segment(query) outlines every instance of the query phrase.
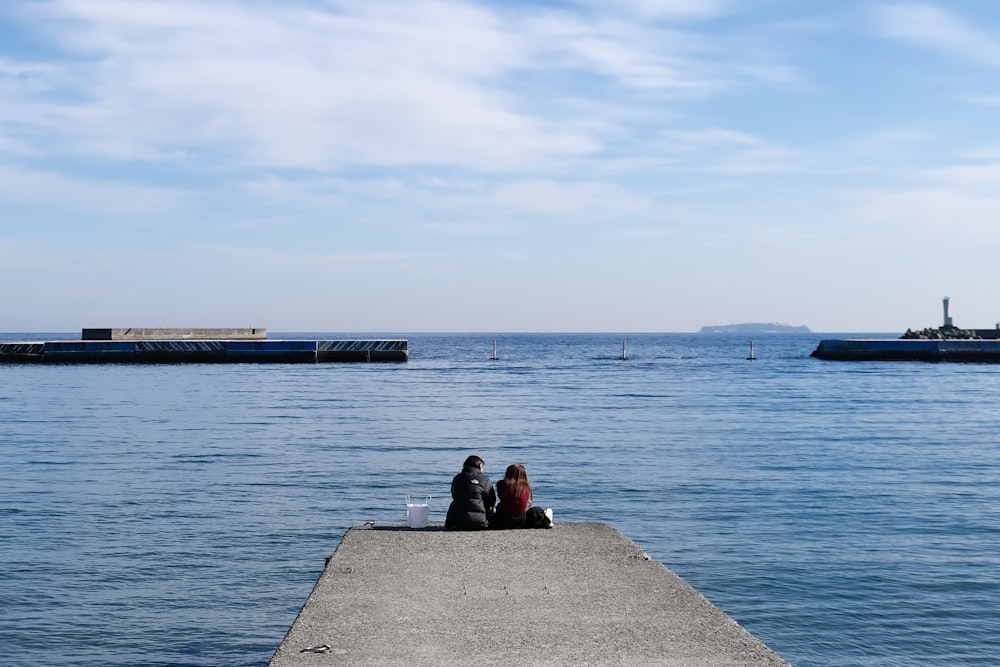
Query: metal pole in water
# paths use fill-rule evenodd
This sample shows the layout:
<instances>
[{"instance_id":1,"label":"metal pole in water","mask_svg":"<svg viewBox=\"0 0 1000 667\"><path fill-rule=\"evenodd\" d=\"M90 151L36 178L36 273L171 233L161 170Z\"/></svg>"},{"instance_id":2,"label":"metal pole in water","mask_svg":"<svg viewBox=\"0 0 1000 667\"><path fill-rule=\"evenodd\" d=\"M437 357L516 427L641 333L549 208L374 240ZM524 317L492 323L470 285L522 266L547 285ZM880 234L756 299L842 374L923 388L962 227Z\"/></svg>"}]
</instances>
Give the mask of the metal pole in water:
<instances>
[{"instance_id":1,"label":"metal pole in water","mask_svg":"<svg viewBox=\"0 0 1000 667\"><path fill-rule=\"evenodd\" d=\"M627 354L627 339L623 339L622 354L621 358L622 360L626 360L628 359Z\"/></svg>"},{"instance_id":2,"label":"metal pole in water","mask_svg":"<svg viewBox=\"0 0 1000 667\"><path fill-rule=\"evenodd\" d=\"M755 360L756 358L754 354L753 342L751 339L750 344L750 352L748 358L747 356L747 360Z\"/></svg>"},{"instance_id":3,"label":"metal pole in water","mask_svg":"<svg viewBox=\"0 0 1000 667\"><path fill-rule=\"evenodd\" d=\"M494 338L493 345L493 351L492 355L491 360L498 360L497 351L497 344L495 339Z\"/></svg>"}]
</instances>

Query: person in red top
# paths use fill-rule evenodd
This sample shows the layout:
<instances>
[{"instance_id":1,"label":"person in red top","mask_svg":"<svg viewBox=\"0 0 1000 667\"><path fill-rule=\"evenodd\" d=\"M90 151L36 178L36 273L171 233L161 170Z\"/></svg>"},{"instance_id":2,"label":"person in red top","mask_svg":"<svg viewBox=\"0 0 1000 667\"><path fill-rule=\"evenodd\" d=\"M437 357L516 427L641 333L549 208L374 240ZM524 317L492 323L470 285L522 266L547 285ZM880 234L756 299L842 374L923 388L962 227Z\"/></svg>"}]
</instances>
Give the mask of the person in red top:
<instances>
[{"instance_id":1,"label":"person in red top","mask_svg":"<svg viewBox=\"0 0 1000 667\"><path fill-rule=\"evenodd\" d=\"M490 527L504 529L525 527L526 512L532 500L532 491L524 465L514 463L508 466L506 470L505 477L496 484L496 491L500 500Z\"/></svg>"}]
</instances>

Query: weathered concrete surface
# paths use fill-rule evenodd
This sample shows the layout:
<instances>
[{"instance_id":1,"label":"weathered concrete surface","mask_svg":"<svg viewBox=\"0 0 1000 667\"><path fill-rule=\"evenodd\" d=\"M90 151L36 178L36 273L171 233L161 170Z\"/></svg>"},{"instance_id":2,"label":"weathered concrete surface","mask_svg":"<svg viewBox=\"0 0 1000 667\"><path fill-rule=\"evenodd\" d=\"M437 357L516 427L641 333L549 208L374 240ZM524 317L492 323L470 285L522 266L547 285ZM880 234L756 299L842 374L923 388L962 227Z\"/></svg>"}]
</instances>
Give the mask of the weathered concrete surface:
<instances>
[{"instance_id":1,"label":"weathered concrete surface","mask_svg":"<svg viewBox=\"0 0 1000 667\"><path fill-rule=\"evenodd\" d=\"M435 525L428 529L384 528L353 528L348 530L272 660L271 667L326 665L577 665L762 666L788 664L667 568L652 559L622 533L603 523L559 523L551 530L448 532ZM331 648L324 653L302 652L304 648L327 644Z\"/></svg>"},{"instance_id":2,"label":"weathered concrete surface","mask_svg":"<svg viewBox=\"0 0 1000 667\"><path fill-rule=\"evenodd\" d=\"M828 360L853 361L890 361L969 362L1000 363L1000 340L954 339L823 339L810 356Z\"/></svg>"},{"instance_id":3,"label":"weathered concrete surface","mask_svg":"<svg viewBox=\"0 0 1000 667\"><path fill-rule=\"evenodd\" d=\"M239 340L262 340L267 338L267 328L251 328L82 328L81 340Z\"/></svg>"},{"instance_id":4,"label":"weathered concrete surface","mask_svg":"<svg viewBox=\"0 0 1000 667\"><path fill-rule=\"evenodd\" d=\"M408 361L408 340L327 340L321 341L299 340L186 340L95 340L28 342L0 342L0 363L288 363Z\"/></svg>"}]
</instances>

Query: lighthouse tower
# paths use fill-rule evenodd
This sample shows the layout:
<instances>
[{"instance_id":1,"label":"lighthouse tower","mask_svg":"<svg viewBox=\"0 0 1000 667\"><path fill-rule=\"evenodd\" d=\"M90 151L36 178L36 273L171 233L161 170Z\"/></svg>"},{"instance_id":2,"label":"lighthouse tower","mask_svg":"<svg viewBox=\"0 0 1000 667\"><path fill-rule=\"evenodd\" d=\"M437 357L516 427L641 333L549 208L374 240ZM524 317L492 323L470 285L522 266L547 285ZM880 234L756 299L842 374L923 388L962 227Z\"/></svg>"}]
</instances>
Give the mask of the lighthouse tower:
<instances>
[{"instance_id":1,"label":"lighthouse tower","mask_svg":"<svg viewBox=\"0 0 1000 667\"><path fill-rule=\"evenodd\" d=\"M953 327L953 322L952 318L949 314L949 305L950 297L943 297L943 310L944 318L943 327L948 328Z\"/></svg>"}]
</instances>

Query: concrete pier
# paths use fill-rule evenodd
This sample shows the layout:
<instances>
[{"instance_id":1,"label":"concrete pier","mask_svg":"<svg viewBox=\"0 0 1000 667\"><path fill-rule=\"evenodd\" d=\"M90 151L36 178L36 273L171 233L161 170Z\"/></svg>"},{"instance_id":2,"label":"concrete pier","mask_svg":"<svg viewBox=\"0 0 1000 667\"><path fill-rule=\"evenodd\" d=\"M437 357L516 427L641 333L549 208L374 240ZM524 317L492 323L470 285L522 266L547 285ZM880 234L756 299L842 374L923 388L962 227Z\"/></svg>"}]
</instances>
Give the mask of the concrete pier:
<instances>
[{"instance_id":1,"label":"concrete pier","mask_svg":"<svg viewBox=\"0 0 1000 667\"><path fill-rule=\"evenodd\" d=\"M105 340L0 342L0 363L296 363L408 361L408 342L403 340L167 340Z\"/></svg>"},{"instance_id":2,"label":"concrete pier","mask_svg":"<svg viewBox=\"0 0 1000 667\"><path fill-rule=\"evenodd\" d=\"M764 667L789 664L667 568L650 558L622 533L603 523L558 523L550 530L450 532L433 523L428 529L410 530L403 526L350 528L343 537L292 626L272 657L269 667L296 667L310 665L374 665L439 666L479 664L532 665L640 665Z\"/></svg>"},{"instance_id":3,"label":"concrete pier","mask_svg":"<svg viewBox=\"0 0 1000 667\"><path fill-rule=\"evenodd\" d=\"M266 328L251 328L83 328L81 335L81 340L260 340L268 338Z\"/></svg>"},{"instance_id":4,"label":"concrete pier","mask_svg":"<svg viewBox=\"0 0 1000 667\"><path fill-rule=\"evenodd\" d=\"M826 339L821 341L811 356L827 360L850 361L892 361L969 362L1000 363L1000 340L994 339Z\"/></svg>"}]
</instances>

